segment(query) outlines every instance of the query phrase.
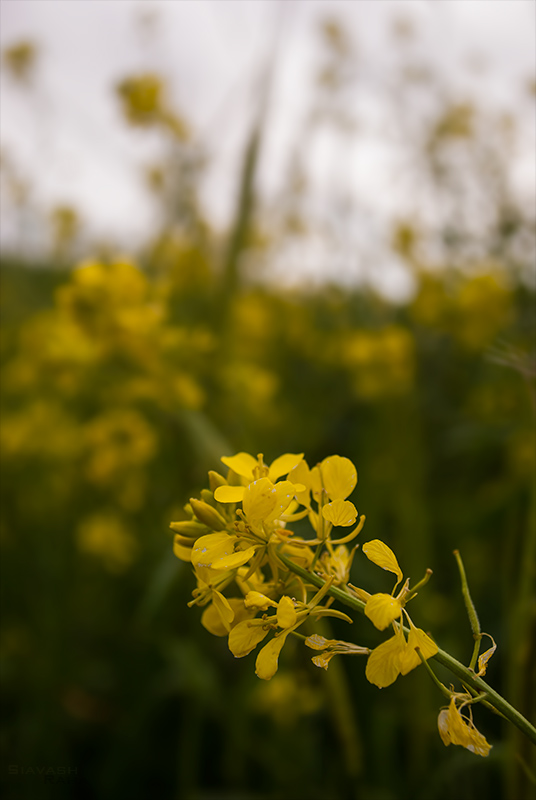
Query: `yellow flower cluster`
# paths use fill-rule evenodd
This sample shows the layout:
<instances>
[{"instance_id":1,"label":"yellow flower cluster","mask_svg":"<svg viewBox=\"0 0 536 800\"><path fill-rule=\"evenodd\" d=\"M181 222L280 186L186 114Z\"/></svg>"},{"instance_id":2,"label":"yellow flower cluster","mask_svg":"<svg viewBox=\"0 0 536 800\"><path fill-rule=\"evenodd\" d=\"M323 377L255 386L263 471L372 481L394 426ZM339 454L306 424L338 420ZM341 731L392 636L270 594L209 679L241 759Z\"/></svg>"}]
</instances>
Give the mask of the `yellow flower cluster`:
<instances>
[{"instance_id":1,"label":"yellow flower cluster","mask_svg":"<svg viewBox=\"0 0 536 800\"><path fill-rule=\"evenodd\" d=\"M382 689L438 653L438 647L429 635L414 625L405 607L431 575L431 570L414 588L406 581L393 551L379 539L363 544L362 551L371 562L397 576L392 593L370 593L349 583L350 569L357 547L349 550L347 546L361 531L365 521L349 498L357 484L357 471L350 459L334 454L310 469L302 454L286 453L267 465L261 453L256 458L243 452L220 459L228 469L226 477L216 472L209 472L210 490L203 490L200 498L192 498L185 508L190 518L172 523L175 556L192 564L197 582L190 605L203 606L202 625L215 636L227 636L229 649L236 658L244 658L268 638L256 658L256 675L269 681L277 672L280 653L289 635L296 634L310 648L319 652L311 659L316 666L326 669L336 654L367 655L366 679ZM365 616L381 631L392 628L394 634L375 649L309 633L314 622L329 615L352 623L350 616L333 608L333 588L363 602ZM461 716L455 702L447 712L441 712L439 726L443 742L461 744L481 755L487 755L489 746L467 718ZM308 538L297 535L289 526L308 520L314 534ZM352 528L348 534L333 538L336 528ZM299 627L306 626L308 636L297 633ZM410 628L403 626L404 617Z\"/></svg>"}]
</instances>

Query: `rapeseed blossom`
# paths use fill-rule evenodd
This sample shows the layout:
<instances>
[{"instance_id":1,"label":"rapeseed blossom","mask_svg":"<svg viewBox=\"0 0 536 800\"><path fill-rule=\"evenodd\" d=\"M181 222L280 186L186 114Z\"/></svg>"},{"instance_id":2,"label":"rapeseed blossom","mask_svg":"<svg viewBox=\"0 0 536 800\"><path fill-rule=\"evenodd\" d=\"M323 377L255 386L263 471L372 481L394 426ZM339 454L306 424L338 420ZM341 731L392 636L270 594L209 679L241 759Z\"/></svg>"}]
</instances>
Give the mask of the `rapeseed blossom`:
<instances>
[{"instance_id":1,"label":"rapeseed blossom","mask_svg":"<svg viewBox=\"0 0 536 800\"><path fill-rule=\"evenodd\" d=\"M311 658L314 665L327 670L334 655L366 655L365 673L368 681L382 689L440 652L430 635L415 625L405 606L429 580L431 569L414 588L406 581L392 548L377 538L360 547L367 559L396 577L392 591L371 593L350 583L350 571L359 546L346 547L362 531L365 520L350 497L357 484L357 472L350 458L332 455L310 468L302 454L287 453L266 464L262 453L256 457L244 452L220 459L227 468L227 476L213 471L209 473L210 489L202 490L200 498L191 498L185 509L189 518L171 523L176 557L191 564L197 582L189 606L203 606L201 622L207 630L217 636L227 636L229 650L235 658L245 658L266 640L256 657L255 670L257 677L268 681L276 674L285 642L294 635L318 653ZM349 615L332 607L335 599L360 603L366 617L380 632L392 628L392 636L373 648L312 633L311 626L326 616L353 622ZM487 755L490 746L460 709L479 700L443 689L451 698L449 707L441 711L438 724L443 743L461 744L479 755ZM495 644L478 659L479 675L483 675ZM334 539L335 528L351 528L350 532ZM313 535L303 535L303 524L308 520ZM307 622L307 636L297 630ZM295 522L300 524L300 536L293 529Z\"/></svg>"}]
</instances>

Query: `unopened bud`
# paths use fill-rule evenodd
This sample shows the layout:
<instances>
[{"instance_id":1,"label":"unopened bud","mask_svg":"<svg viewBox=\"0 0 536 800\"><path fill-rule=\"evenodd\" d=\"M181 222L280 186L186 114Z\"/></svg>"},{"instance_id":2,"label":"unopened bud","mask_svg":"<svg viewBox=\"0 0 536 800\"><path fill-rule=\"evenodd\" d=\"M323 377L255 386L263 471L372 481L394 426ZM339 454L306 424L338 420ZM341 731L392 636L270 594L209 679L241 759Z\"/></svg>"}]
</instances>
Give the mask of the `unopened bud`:
<instances>
[{"instance_id":1,"label":"unopened bud","mask_svg":"<svg viewBox=\"0 0 536 800\"><path fill-rule=\"evenodd\" d=\"M183 520L185 521L170 522L170 528L174 531L182 536L195 541L198 538L209 533L211 529L205 525L195 520Z\"/></svg>"},{"instance_id":2,"label":"unopened bud","mask_svg":"<svg viewBox=\"0 0 536 800\"><path fill-rule=\"evenodd\" d=\"M227 485L227 482L225 478L217 472L212 470L208 472L210 490L213 492L219 487L223 485Z\"/></svg>"},{"instance_id":3,"label":"unopened bud","mask_svg":"<svg viewBox=\"0 0 536 800\"><path fill-rule=\"evenodd\" d=\"M204 501L193 498L191 498L190 501L193 511L198 520L205 525L209 526L212 530L219 531L225 530L226 526L226 522L222 516L210 505Z\"/></svg>"},{"instance_id":4,"label":"unopened bud","mask_svg":"<svg viewBox=\"0 0 536 800\"><path fill-rule=\"evenodd\" d=\"M200 495L201 493L201 499L209 505L215 508L217 504L214 498L213 492L208 489L202 489Z\"/></svg>"}]
</instances>

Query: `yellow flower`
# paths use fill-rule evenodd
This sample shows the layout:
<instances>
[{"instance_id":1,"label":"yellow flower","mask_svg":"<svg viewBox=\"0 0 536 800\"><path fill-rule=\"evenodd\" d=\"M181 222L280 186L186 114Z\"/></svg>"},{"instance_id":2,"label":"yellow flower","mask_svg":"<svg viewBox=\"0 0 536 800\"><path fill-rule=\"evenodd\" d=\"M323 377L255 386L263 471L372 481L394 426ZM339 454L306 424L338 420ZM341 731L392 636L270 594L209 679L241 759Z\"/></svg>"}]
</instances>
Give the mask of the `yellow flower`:
<instances>
[{"instance_id":1,"label":"yellow flower","mask_svg":"<svg viewBox=\"0 0 536 800\"><path fill-rule=\"evenodd\" d=\"M276 614L270 617L264 616L259 620L243 621L231 630L229 637L229 648L235 657L243 657L247 655L266 637L271 629L283 628L270 643L271 647L266 646L259 654L257 661L257 674L264 679L270 679L277 670L278 657L287 635L305 619L307 615L302 613L299 621L294 603L291 598L284 595L277 604L259 592L251 592L246 595L245 602L246 607L255 606L265 609L270 605L277 609ZM259 675L259 663L261 674Z\"/></svg>"},{"instance_id":2,"label":"yellow flower","mask_svg":"<svg viewBox=\"0 0 536 800\"><path fill-rule=\"evenodd\" d=\"M484 757L488 756L491 746L484 737L476 728L471 718L461 715L461 709L468 703L462 702L458 708L456 705L456 696L452 695L448 708L443 708L440 712L438 719L438 727L441 738L446 747L452 744L460 745L474 753Z\"/></svg>"},{"instance_id":3,"label":"yellow flower","mask_svg":"<svg viewBox=\"0 0 536 800\"><path fill-rule=\"evenodd\" d=\"M197 586L192 593L194 599L188 603L189 608L194 605L207 606L203 614L201 621L205 628L215 635L219 636L226 635L230 632L232 626L243 620L252 616L251 612L245 606L242 598L228 598L222 593L235 577L235 570L221 571L198 565L194 565L197 582Z\"/></svg>"},{"instance_id":4,"label":"yellow flower","mask_svg":"<svg viewBox=\"0 0 536 800\"><path fill-rule=\"evenodd\" d=\"M407 587L404 587L398 597L383 593L377 593L369 597L366 603L365 614L379 630L383 630L401 616L404 603L403 600ZM403 578L403 574L398 564L396 557L391 549L386 544L379 540L373 540L363 545L362 550L369 559L384 569L393 573L398 577L393 591Z\"/></svg>"},{"instance_id":5,"label":"yellow flower","mask_svg":"<svg viewBox=\"0 0 536 800\"><path fill-rule=\"evenodd\" d=\"M222 457L221 461L233 471L249 483L259 478L268 477L273 483L280 477L289 473L303 458L303 453L299 454L285 454L275 459L269 467L264 464L263 459L263 454L259 454L256 459L252 456L244 452L241 452L231 457Z\"/></svg>"},{"instance_id":6,"label":"yellow flower","mask_svg":"<svg viewBox=\"0 0 536 800\"><path fill-rule=\"evenodd\" d=\"M229 635L229 648L235 657L247 656L268 634L270 630L277 630L276 634L260 651L256 660L256 675L263 680L270 680L277 671L279 655L289 634L296 630L311 614L318 617L333 616L352 622L350 618L342 612L318 606L320 602L326 594L333 582L332 578L318 591L308 603L295 601L284 594L277 604L262 593L256 591L247 593L245 600L245 607L253 606L265 610L271 606L276 608L276 613L269 616L265 614L259 619L243 621L233 627Z\"/></svg>"},{"instance_id":7,"label":"yellow flower","mask_svg":"<svg viewBox=\"0 0 536 800\"><path fill-rule=\"evenodd\" d=\"M245 516L254 526L262 522L274 522L287 510L296 494L306 488L302 485L293 483L287 480L276 483L277 479L286 474L303 459L303 454L286 454L278 458L268 467L264 464L262 453L255 459L247 453L240 453L232 457L223 457L222 461L228 466L230 470L240 476L243 482L241 486L221 485L214 490L214 498L221 503L235 503L242 502Z\"/></svg>"},{"instance_id":8,"label":"yellow flower","mask_svg":"<svg viewBox=\"0 0 536 800\"><path fill-rule=\"evenodd\" d=\"M268 478L264 477L254 481L243 489L242 507L246 518L254 524L260 522L273 522L281 516L290 505L296 493L296 486L289 481L281 481L275 484Z\"/></svg>"},{"instance_id":9,"label":"yellow flower","mask_svg":"<svg viewBox=\"0 0 536 800\"><path fill-rule=\"evenodd\" d=\"M395 635L381 644L372 651L367 662L366 677L372 683L381 688L391 685L397 678L399 674L405 675L421 663L419 656L416 650L417 647L426 660L438 652L437 646L425 632L415 627L408 616L410 631L407 642L401 624L393 623Z\"/></svg>"},{"instance_id":10,"label":"yellow flower","mask_svg":"<svg viewBox=\"0 0 536 800\"><path fill-rule=\"evenodd\" d=\"M381 688L392 684L400 674L404 675L422 663L417 649L426 660L438 652L438 648L430 637L423 631L414 626L404 607L411 594L408 579L397 597L384 593L377 593L368 597L365 607L365 614L379 630L384 630L393 624L395 634L372 651L367 663L366 676L369 681ZM374 540L362 546L363 551L371 561L386 570L395 574L397 579L394 589L403 579L403 574L394 553L386 544L379 540ZM408 620L410 629L407 642L404 635L401 618L404 612Z\"/></svg>"}]
</instances>

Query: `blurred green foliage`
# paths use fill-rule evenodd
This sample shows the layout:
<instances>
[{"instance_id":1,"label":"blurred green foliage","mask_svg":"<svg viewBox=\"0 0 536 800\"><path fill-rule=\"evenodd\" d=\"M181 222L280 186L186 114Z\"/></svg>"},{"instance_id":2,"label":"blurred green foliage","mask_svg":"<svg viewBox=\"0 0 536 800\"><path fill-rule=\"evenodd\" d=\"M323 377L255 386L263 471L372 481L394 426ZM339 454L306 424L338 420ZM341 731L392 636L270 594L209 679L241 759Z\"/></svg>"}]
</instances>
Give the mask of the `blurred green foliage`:
<instances>
[{"instance_id":1,"label":"blurred green foliage","mask_svg":"<svg viewBox=\"0 0 536 800\"><path fill-rule=\"evenodd\" d=\"M176 225L166 224L138 259L106 257L88 261L69 271L4 259L2 283L2 600L2 779L7 797L146 798L259 798L305 800L357 797L367 800L522 797L528 784L515 754L528 764L531 757L516 734L479 710L478 727L495 746L485 762L441 744L435 725L441 698L423 674L413 674L381 693L365 681L362 663L332 664L326 674L289 642L276 677L269 684L256 680L249 659L238 661L199 624L200 611L185 608L194 584L188 566L173 557L169 521L186 517L182 505L205 485L206 470L219 468L219 457L243 450L273 458L282 452L304 452L310 465L333 453L349 456L359 469L358 506L367 517L366 538L381 538L395 549L405 575L417 580L428 566L434 571L418 623L454 655L467 663L473 647L452 549L460 547L483 629L493 634L499 650L489 669L490 682L530 718L536 716L534 580L535 494L534 293L511 263L494 227L488 262L465 261L433 270L415 255L414 240L427 232L408 222L393 231L392 246L415 277L415 296L402 303L389 302L370 289L326 286L288 289L250 279L244 265L268 235L256 216L252 190L260 131L255 127L246 152L237 215L225 247L199 212L195 191L199 175L178 116L145 108L162 94L153 76L149 100L134 79L121 85L122 102L141 102L139 124L164 124L177 149L165 175L183 176L163 203ZM439 137L471 137L471 113L462 105L432 125L432 162ZM67 210L56 218L63 243L72 236L78 219ZM48 783L36 772L43 768L70 768L69 779ZM336 50L349 57L336 30L325 28ZM381 574L372 590L385 590Z\"/></svg>"}]
</instances>

